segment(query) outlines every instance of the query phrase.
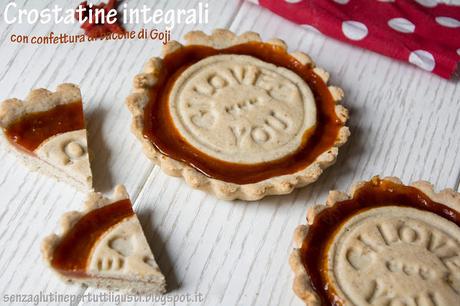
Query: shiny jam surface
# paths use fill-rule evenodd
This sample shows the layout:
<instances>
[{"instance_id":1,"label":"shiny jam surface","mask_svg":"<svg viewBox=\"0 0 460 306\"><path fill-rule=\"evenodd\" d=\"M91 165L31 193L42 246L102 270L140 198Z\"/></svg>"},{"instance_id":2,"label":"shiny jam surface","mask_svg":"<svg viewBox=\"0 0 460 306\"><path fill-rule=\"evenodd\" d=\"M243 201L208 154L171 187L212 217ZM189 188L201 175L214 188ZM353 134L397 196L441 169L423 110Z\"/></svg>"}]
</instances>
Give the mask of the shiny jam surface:
<instances>
[{"instance_id":1,"label":"shiny jam surface","mask_svg":"<svg viewBox=\"0 0 460 306\"><path fill-rule=\"evenodd\" d=\"M47 111L28 114L4 129L5 134L10 142L21 150L31 153L37 148L39 147L42 142L51 137L58 134L83 129L84 127L84 120L82 102L76 102L68 104L59 105Z\"/></svg>"},{"instance_id":2,"label":"shiny jam surface","mask_svg":"<svg viewBox=\"0 0 460 306\"><path fill-rule=\"evenodd\" d=\"M232 183L243 184L255 183L269 178L297 172L315 161L318 156L333 146L335 142L339 131L343 124L335 114L335 103L326 85L319 76L314 73L311 65L303 65L279 47L267 43L251 42L223 49L216 49L204 46L187 46L165 57L162 70L159 76L159 80L150 92L150 100L145 109L144 136L163 154L187 164L209 177ZM175 82L184 70L195 63L207 57L221 54L229 54L248 55L290 70L298 74L308 84L314 95L317 109L317 124L313 130L306 131L303 137L304 142L296 152L277 160L268 162L249 165L228 162L216 159L198 150L188 143L180 134L174 125L168 106L168 97Z\"/></svg>"},{"instance_id":3,"label":"shiny jam surface","mask_svg":"<svg viewBox=\"0 0 460 306\"><path fill-rule=\"evenodd\" d=\"M63 274L76 277L82 277L86 275L85 273L90 257L91 252L94 245L101 236L108 230L122 221L126 218L134 215L130 200L126 199L114 203L94 210L83 216L67 234L63 237L54 251L51 266Z\"/></svg>"},{"instance_id":4,"label":"shiny jam surface","mask_svg":"<svg viewBox=\"0 0 460 306\"><path fill-rule=\"evenodd\" d=\"M352 199L336 203L333 207L328 208L319 213L315 218L314 222L309 228L308 233L301 247L302 261L307 272L310 277L312 286L320 298L323 305L342 305L341 299L328 287L327 281L323 275L328 274L325 268L327 257L327 249L333 239L334 235L341 226L349 219L364 210L391 205L394 206L411 207L431 212L449 220L460 226L460 213L442 204L433 201L421 191L413 187L397 184L390 181L374 178L356 191Z\"/></svg>"}]
</instances>

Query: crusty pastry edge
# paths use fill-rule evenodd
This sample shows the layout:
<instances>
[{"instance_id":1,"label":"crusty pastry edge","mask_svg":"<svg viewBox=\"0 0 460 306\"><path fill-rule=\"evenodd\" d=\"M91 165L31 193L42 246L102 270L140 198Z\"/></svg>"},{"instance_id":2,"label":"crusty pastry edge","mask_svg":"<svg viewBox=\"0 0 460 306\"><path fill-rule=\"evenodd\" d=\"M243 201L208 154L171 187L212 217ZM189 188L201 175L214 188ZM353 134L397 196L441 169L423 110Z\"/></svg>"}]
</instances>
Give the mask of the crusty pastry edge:
<instances>
[{"instance_id":1,"label":"crusty pastry edge","mask_svg":"<svg viewBox=\"0 0 460 306\"><path fill-rule=\"evenodd\" d=\"M307 212L307 224L298 226L294 231L293 240L294 248L290 255L289 260L290 267L294 274L293 289L294 293L308 306L317 306L321 305L320 299L312 288L310 278L303 265L300 250L309 230L309 226L313 223L315 218L320 212L329 207L333 206L338 202L344 201L352 198L356 191L363 187L368 181L363 181L355 184L351 187L348 194L337 190L330 191L326 201L326 205L320 204L309 208ZM408 185L416 188L422 192L435 202L443 204L455 210L460 212L460 193L454 191L453 189L449 188L436 192L433 185L426 181L417 181ZM382 179L403 185L402 181L396 177L386 177ZM377 179L378 177L372 178Z\"/></svg>"},{"instance_id":2,"label":"crusty pastry edge","mask_svg":"<svg viewBox=\"0 0 460 306\"><path fill-rule=\"evenodd\" d=\"M82 100L81 93L79 87L74 84L66 83L57 86L55 93L43 88L35 89L30 91L26 99L22 100L14 98L3 101L0 105L0 127L6 128L20 118L27 114L41 112L49 110L59 105L69 104Z\"/></svg>"},{"instance_id":3,"label":"crusty pastry edge","mask_svg":"<svg viewBox=\"0 0 460 306\"><path fill-rule=\"evenodd\" d=\"M126 189L123 185L117 185L114 189L112 196L110 198L106 197L100 193L95 192L91 192L88 196L85 202L83 211L73 211L67 212L60 217L60 235L52 234L44 238L44 239L41 245L41 251L43 258L47 264L51 267L54 251L62 238L64 236L69 232L82 217L92 211L125 199L130 199ZM70 279L64 277L65 281Z\"/></svg>"},{"instance_id":4,"label":"crusty pastry edge","mask_svg":"<svg viewBox=\"0 0 460 306\"><path fill-rule=\"evenodd\" d=\"M340 129L334 146L320 155L314 162L307 167L295 173L267 179L259 182L241 185L222 181L208 177L185 163L173 159L161 154L149 140L143 136L144 109L149 101L148 91L155 85L162 66L162 58L154 57L147 62L142 73L134 78L132 94L127 98L126 104L133 116L132 131L142 144L144 153L167 174L172 176L183 177L187 184L194 188L208 192L223 200L234 200L238 199L250 201L258 200L268 195L277 195L290 193L296 188L305 186L317 180L325 168L335 163L338 152L338 148L346 142L350 134L348 127L344 126ZM258 33L248 32L238 36L229 30L217 29L210 36L200 31L192 31L185 35L186 45L203 45L221 49L248 42L258 42L262 41ZM344 124L348 119L348 110L339 103L344 96L342 88L329 86L329 90L336 103L335 110L338 117ZM330 74L315 65L307 54L297 51L289 54L304 65L311 65L318 76L327 84ZM171 41L164 46L163 57L185 46L176 41ZM284 41L277 39L273 39L266 42L280 47L287 53L287 47Z\"/></svg>"}]
</instances>

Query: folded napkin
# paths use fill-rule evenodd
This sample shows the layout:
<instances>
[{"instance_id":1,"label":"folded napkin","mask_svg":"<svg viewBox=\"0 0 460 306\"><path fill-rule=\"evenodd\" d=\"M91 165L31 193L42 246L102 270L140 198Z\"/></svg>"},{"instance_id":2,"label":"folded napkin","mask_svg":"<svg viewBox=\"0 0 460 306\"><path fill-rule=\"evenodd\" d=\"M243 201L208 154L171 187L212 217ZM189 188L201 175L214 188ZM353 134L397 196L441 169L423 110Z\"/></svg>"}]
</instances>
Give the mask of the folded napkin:
<instances>
[{"instance_id":1,"label":"folded napkin","mask_svg":"<svg viewBox=\"0 0 460 306\"><path fill-rule=\"evenodd\" d=\"M451 6L438 3L438 0L249 0L269 9L280 16L299 24L315 28L323 34L348 43L403 61L407 61L425 70L429 71L447 79L452 77L460 60L460 6Z\"/></svg>"}]
</instances>

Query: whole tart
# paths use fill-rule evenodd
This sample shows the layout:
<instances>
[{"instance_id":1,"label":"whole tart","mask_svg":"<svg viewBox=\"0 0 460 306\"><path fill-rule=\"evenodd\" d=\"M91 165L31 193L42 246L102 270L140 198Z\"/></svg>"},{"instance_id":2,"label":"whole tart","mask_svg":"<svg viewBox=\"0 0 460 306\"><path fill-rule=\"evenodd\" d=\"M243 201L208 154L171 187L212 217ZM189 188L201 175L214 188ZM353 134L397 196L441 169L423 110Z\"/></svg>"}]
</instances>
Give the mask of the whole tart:
<instances>
[{"instance_id":1,"label":"whole tart","mask_svg":"<svg viewBox=\"0 0 460 306\"><path fill-rule=\"evenodd\" d=\"M64 280L98 288L121 290L133 294L160 294L165 292L165 279L161 272L145 237L140 223L133 209L125 188L120 185L115 188L112 198L107 198L98 193L91 193L85 204L85 210L81 212L74 211L64 214L61 219L61 235L52 234L43 240L42 247L43 257L47 264Z\"/></svg>"},{"instance_id":2,"label":"whole tart","mask_svg":"<svg viewBox=\"0 0 460 306\"><path fill-rule=\"evenodd\" d=\"M82 191L92 190L92 176L88 151L87 138L81 93L79 87L73 84L63 84L58 86L55 92L51 92L45 89L36 89L31 91L25 101L17 99L11 99L4 101L0 104L0 125L4 137L0 137L6 145L9 151L16 155L30 169L55 178L70 184Z\"/></svg>"},{"instance_id":3,"label":"whole tart","mask_svg":"<svg viewBox=\"0 0 460 306\"><path fill-rule=\"evenodd\" d=\"M267 195L284 194L290 193L294 188L304 186L315 181L324 169L335 162L339 146L345 143L350 131L344 126L348 116L347 110L337 103L343 98L343 91L339 88L327 85L329 74L320 68L316 68L309 56L301 52L288 53L285 43L278 39L262 42L258 34L250 32L238 36L228 30L216 30L209 36L201 32L190 32L185 37L185 46L173 40L165 46L163 58L152 58L145 66L143 73L135 77L133 94L126 100L133 117L132 131L142 143L147 156L169 175L180 176L191 186L211 193L222 199L257 200Z\"/></svg>"},{"instance_id":4,"label":"whole tart","mask_svg":"<svg viewBox=\"0 0 460 306\"><path fill-rule=\"evenodd\" d=\"M409 186L403 185L399 179L374 177L371 181L359 183L352 188L350 195L337 191L332 191L329 195L326 205L316 206L309 211L307 217L308 225L301 225L296 229L294 239L296 246L290 258L290 264L295 274L293 290L308 305L435 305L440 306L459 305L460 297L460 194L448 189L436 193L428 182L420 181Z\"/></svg>"}]
</instances>

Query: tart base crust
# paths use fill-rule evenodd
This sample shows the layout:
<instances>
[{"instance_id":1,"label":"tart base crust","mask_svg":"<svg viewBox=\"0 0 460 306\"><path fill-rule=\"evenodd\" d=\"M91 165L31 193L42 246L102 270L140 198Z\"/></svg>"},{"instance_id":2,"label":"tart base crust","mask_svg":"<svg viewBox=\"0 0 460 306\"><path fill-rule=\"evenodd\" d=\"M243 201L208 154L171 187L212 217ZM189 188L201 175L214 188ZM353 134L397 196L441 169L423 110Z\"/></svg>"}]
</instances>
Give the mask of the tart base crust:
<instances>
[{"instance_id":1,"label":"tart base crust","mask_svg":"<svg viewBox=\"0 0 460 306\"><path fill-rule=\"evenodd\" d=\"M249 201L255 201L269 195L289 194L296 188L305 186L317 180L325 168L335 163L338 152L338 148L346 142L350 134L348 127L342 126L333 147L323 153L309 166L295 173L271 178L255 183L241 185L210 178L185 163L173 159L161 154L149 140L143 136L144 124L144 108L149 102L149 91L155 85L162 66L162 58L155 57L149 60L145 66L143 72L134 78L133 87L133 92L127 99L126 103L133 116L132 131L142 144L145 155L169 175L184 178L185 182L193 188L213 194L223 200L234 200L239 199ZM221 49L248 42L262 42L258 33L248 32L238 36L230 31L222 29L217 29L210 36L200 31L193 31L185 35L186 45L201 45ZM290 54L302 64L316 67L307 54L297 51ZM167 55L183 47L178 41L171 41L164 47L163 56ZM337 117L344 123L348 120L348 111L340 104L336 104L335 109ZM342 89L329 85L329 90L335 102L338 103L343 97ZM314 68L315 73L327 84L330 75L321 68ZM274 39L266 42L283 48L287 54L287 45L281 39Z\"/></svg>"},{"instance_id":2,"label":"tart base crust","mask_svg":"<svg viewBox=\"0 0 460 306\"><path fill-rule=\"evenodd\" d=\"M133 282L129 280L103 278L79 278L77 283L85 286L99 289L110 290L119 290L119 288L127 288L124 292L131 295L142 295L146 294L153 295L163 295L166 291L164 282L152 283L154 282L138 282L140 281ZM76 281L70 278L67 278L61 275L59 275L62 281L72 284L76 283Z\"/></svg>"},{"instance_id":3,"label":"tart base crust","mask_svg":"<svg viewBox=\"0 0 460 306\"><path fill-rule=\"evenodd\" d=\"M290 267L294 274L293 289L294 293L307 305L321 305L320 299L312 287L310 278L302 262L302 255L300 250L309 230L309 225L313 224L315 218L321 211L338 203L352 198L356 191L360 189L366 182L362 181L352 186L348 194L340 191L334 190L330 192L326 201L326 205L320 204L309 208L307 212L307 224L298 226L294 231L293 240L294 248L289 258ZM460 211L460 194L449 188L436 192L432 184L426 181L416 181L407 186L415 187L429 197L432 201L443 204L457 211ZM403 185L402 181L396 177L387 177L382 179L398 184Z\"/></svg>"},{"instance_id":4,"label":"tart base crust","mask_svg":"<svg viewBox=\"0 0 460 306\"><path fill-rule=\"evenodd\" d=\"M52 178L58 182L62 182L71 186L82 192L92 191L92 178L93 177L89 176L87 181L85 182L76 179L59 168L43 160L38 158L22 152L16 149L10 144L8 142L4 137L0 137L0 142L7 152L10 153L16 157L16 159L32 172L36 172L42 175Z\"/></svg>"}]
</instances>

